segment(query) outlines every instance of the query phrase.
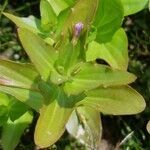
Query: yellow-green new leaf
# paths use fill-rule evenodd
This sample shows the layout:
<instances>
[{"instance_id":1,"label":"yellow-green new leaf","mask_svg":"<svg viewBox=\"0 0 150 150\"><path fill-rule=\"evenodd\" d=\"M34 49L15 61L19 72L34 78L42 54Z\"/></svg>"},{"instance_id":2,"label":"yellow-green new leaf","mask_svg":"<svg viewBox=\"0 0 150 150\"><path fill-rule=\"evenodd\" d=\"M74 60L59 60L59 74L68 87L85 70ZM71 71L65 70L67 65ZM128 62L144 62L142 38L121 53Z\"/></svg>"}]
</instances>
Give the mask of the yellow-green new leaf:
<instances>
[{"instance_id":1,"label":"yellow-green new leaf","mask_svg":"<svg viewBox=\"0 0 150 150\"><path fill-rule=\"evenodd\" d=\"M3 13L5 16L15 23L18 27L27 29L32 32L35 33L41 33L40 29L39 31L40 27L40 20L39 20L33 16L27 17L28 18L22 17L23 18L19 17L18 17L8 13Z\"/></svg>"},{"instance_id":2,"label":"yellow-green new leaf","mask_svg":"<svg viewBox=\"0 0 150 150\"><path fill-rule=\"evenodd\" d=\"M123 13L124 13L122 4L120 0L99 0L99 6L97 10L96 16L94 20L94 25L97 29L96 41L100 43L102 43L109 42L114 34L120 27L121 26L124 15Z\"/></svg>"},{"instance_id":3,"label":"yellow-green new leaf","mask_svg":"<svg viewBox=\"0 0 150 150\"><path fill-rule=\"evenodd\" d=\"M41 0L40 5L41 19L41 26L44 32L45 31L50 32L50 31L52 28L52 27L56 25L57 19L55 14L51 6L48 1L49 0Z\"/></svg>"},{"instance_id":4,"label":"yellow-green new leaf","mask_svg":"<svg viewBox=\"0 0 150 150\"><path fill-rule=\"evenodd\" d=\"M122 70L127 70L128 64L128 43L126 34L124 30L123 29L119 29L114 35L112 39L109 43L106 43L100 44L94 41L90 43L86 54L86 60L89 61L95 61L97 58L105 60L111 67Z\"/></svg>"},{"instance_id":5,"label":"yellow-green new leaf","mask_svg":"<svg viewBox=\"0 0 150 150\"><path fill-rule=\"evenodd\" d=\"M39 75L38 74L34 67L30 64L15 63L15 62L4 60L0 60L0 85L10 86L23 88L30 89L37 89L37 80Z\"/></svg>"},{"instance_id":6,"label":"yellow-green new leaf","mask_svg":"<svg viewBox=\"0 0 150 150\"><path fill-rule=\"evenodd\" d=\"M53 144L61 137L65 130L65 126L73 110L73 106L69 105L71 104L68 105L69 101L68 97L67 99L66 97L62 91L60 91L56 94L58 94L55 99L55 96L49 103L49 104L42 107L40 111L40 116L37 122L34 136L35 142L40 148L45 148L50 146Z\"/></svg>"},{"instance_id":7,"label":"yellow-green new leaf","mask_svg":"<svg viewBox=\"0 0 150 150\"><path fill-rule=\"evenodd\" d=\"M26 89L18 88L3 86L0 85L0 91L1 91L8 94L13 96L17 99L26 104L37 111L39 111L39 110L41 107L43 103L44 102L43 97L39 92L33 91Z\"/></svg>"},{"instance_id":8,"label":"yellow-green new leaf","mask_svg":"<svg viewBox=\"0 0 150 150\"><path fill-rule=\"evenodd\" d=\"M133 82L136 78L135 75L134 75L130 73L129 72L112 69L109 67L105 65L94 64L90 63L85 63L80 69L76 75L72 77L72 81L66 83L64 88L67 94L78 94L81 92L89 90L96 88L100 86L102 87L115 86L122 85L126 85Z\"/></svg>"},{"instance_id":9,"label":"yellow-green new leaf","mask_svg":"<svg viewBox=\"0 0 150 150\"><path fill-rule=\"evenodd\" d=\"M51 46L46 44L39 36L32 33L25 29L20 28L18 31L19 37L23 46L25 50L29 56L31 60L35 66L39 73L45 81L46 80L47 80L49 76L51 71L55 69L54 68L53 65L57 57L57 51Z\"/></svg>"},{"instance_id":10,"label":"yellow-green new leaf","mask_svg":"<svg viewBox=\"0 0 150 150\"><path fill-rule=\"evenodd\" d=\"M140 94L130 87L126 86L122 86L118 87L100 88L86 92L87 97L82 101L77 104L79 105L83 105L91 107L98 110L99 111L106 114L119 115L123 115L136 114L142 112L145 108L146 105L144 99Z\"/></svg>"},{"instance_id":11,"label":"yellow-green new leaf","mask_svg":"<svg viewBox=\"0 0 150 150\"><path fill-rule=\"evenodd\" d=\"M9 118L6 124L4 126L2 132L2 137L1 141L3 149L6 150L14 150L18 143L19 143L21 135L22 135L24 131L32 121L33 117L31 113L27 112L18 119L13 122L12 122Z\"/></svg>"}]
</instances>

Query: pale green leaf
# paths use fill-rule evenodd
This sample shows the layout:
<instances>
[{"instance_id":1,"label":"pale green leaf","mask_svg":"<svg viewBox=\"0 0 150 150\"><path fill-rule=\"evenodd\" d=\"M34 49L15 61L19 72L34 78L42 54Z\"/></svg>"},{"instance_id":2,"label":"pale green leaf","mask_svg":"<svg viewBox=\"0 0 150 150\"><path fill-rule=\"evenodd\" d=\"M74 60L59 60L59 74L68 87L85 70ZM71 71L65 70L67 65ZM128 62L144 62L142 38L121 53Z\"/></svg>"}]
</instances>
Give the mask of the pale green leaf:
<instances>
[{"instance_id":1,"label":"pale green leaf","mask_svg":"<svg viewBox=\"0 0 150 150\"><path fill-rule=\"evenodd\" d=\"M19 17L18 17L8 13L2 13L12 21L19 27L27 29L32 32L35 33L41 33L40 28L40 20L39 20L33 16L27 17L28 18L22 17L23 18Z\"/></svg>"},{"instance_id":2,"label":"pale green leaf","mask_svg":"<svg viewBox=\"0 0 150 150\"><path fill-rule=\"evenodd\" d=\"M74 137L87 147L91 149L98 149L100 142L102 132L102 128L101 123L99 111L98 113L97 110L95 110L89 107L78 107L75 114L75 110L72 114L66 126L68 132Z\"/></svg>"},{"instance_id":3,"label":"pale green leaf","mask_svg":"<svg viewBox=\"0 0 150 150\"><path fill-rule=\"evenodd\" d=\"M17 27L26 29L31 32L35 34L40 35L44 40L44 41L50 45L53 45L54 44L54 40L51 37L49 33L50 32L48 32L44 30L44 26L45 26L47 25L42 25L46 23L47 22L43 22L43 20L45 18L45 15L44 16L43 15L43 12L42 15L43 16L44 18L42 19L42 23L41 22L41 21L33 16L25 17L18 17L8 13L2 13L17 25Z\"/></svg>"},{"instance_id":4,"label":"pale green leaf","mask_svg":"<svg viewBox=\"0 0 150 150\"><path fill-rule=\"evenodd\" d=\"M50 146L53 144L61 137L65 130L65 126L73 110L73 106L69 104L68 105L69 101L62 91L60 90L47 105L43 106L40 111L40 116L37 122L34 136L35 142L40 148L45 148Z\"/></svg>"},{"instance_id":5,"label":"pale green leaf","mask_svg":"<svg viewBox=\"0 0 150 150\"><path fill-rule=\"evenodd\" d=\"M126 34L123 29L119 29L114 35L112 39L109 43L104 43L100 44L94 41L90 43L86 54L86 60L89 61L95 61L97 58L105 60L111 67L122 70L127 70L128 62L128 42Z\"/></svg>"},{"instance_id":6,"label":"pale green leaf","mask_svg":"<svg viewBox=\"0 0 150 150\"><path fill-rule=\"evenodd\" d=\"M40 74L44 80L47 80L50 75L50 72L55 69L54 68L53 65L57 57L57 51L51 46L46 44L39 36L32 33L25 29L21 29L21 27L18 31L19 37L25 50L29 56L31 60Z\"/></svg>"},{"instance_id":7,"label":"pale green leaf","mask_svg":"<svg viewBox=\"0 0 150 150\"><path fill-rule=\"evenodd\" d=\"M100 86L105 87L111 86L126 85L133 82L136 78L135 75L134 75L130 73L129 72L112 69L110 67L103 65L98 64L86 63L78 70L77 71L76 75L71 78L70 81L65 84L64 88L66 92L66 93L71 94L78 94L78 93L92 89L93 89Z\"/></svg>"},{"instance_id":8,"label":"pale green leaf","mask_svg":"<svg viewBox=\"0 0 150 150\"><path fill-rule=\"evenodd\" d=\"M13 122L9 119L5 125L4 126L2 132L2 136L1 140L2 146L4 150L14 150L18 143L19 143L21 135L22 135L24 131L32 121L33 117L31 114L32 113L27 112L18 119Z\"/></svg>"},{"instance_id":9,"label":"pale green leaf","mask_svg":"<svg viewBox=\"0 0 150 150\"><path fill-rule=\"evenodd\" d=\"M145 8L148 4L148 0L121 0L124 7L124 14L125 16L133 14L138 12Z\"/></svg>"},{"instance_id":10,"label":"pale green leaf","mask_svg":"<svg viewBox=\"0 0 150 150\"><path fill-rule=\"evenodd\" d=\"M30 89L37 89L37 80L39 75L38 74L34 67L30 64L26 64L18 63L10 61L4 60L0 60L0 85L4 85L9 86L18 87Z\"/></svg>"},{"instance_id":11,"label":"pale green leaf","mask_svg":"<svg viewBox=\"0 0 150 150\"><path fill-rule=\"evenodd\" d=\"M122 2L121 4L120 0L100 0L99 6L97 12L95 19L94 24L97 28L97 32L96 41L100 42L101 43L110 41L113 35L120 27L122 23L123 17L123 11Z\"/></svg>"},{"instance_id":12,"label":"pale green leaf","mask_svg":"<svg viewBox=\"0 0 150 150\"><path fill-rule=\"evenodd\" d=\"M3 86L0 85L0 91L4 92L15 97L17 99L26 104L37 111L39 111L39 109L40 109L42 105L44 100L43 101L43 96L38 92L25 89L11 87Z\"/></svg>"},{"instance_id":13,"label":"pale green leaf","mask_svg":"<svg viewBox=\"0 0 150 150\"><path fill-rule=\"evenodd\" d=\"M83 105L91 107L98 110L99 111L106 114L119 115L123 115L136 114L142 112L145 108L146 105L144 99L140 94L130 87L126 86L122 86L118 87L100 88L86 92L87 97L82 101L77 104L79 105Z\"/></svg>"}]
</instances>

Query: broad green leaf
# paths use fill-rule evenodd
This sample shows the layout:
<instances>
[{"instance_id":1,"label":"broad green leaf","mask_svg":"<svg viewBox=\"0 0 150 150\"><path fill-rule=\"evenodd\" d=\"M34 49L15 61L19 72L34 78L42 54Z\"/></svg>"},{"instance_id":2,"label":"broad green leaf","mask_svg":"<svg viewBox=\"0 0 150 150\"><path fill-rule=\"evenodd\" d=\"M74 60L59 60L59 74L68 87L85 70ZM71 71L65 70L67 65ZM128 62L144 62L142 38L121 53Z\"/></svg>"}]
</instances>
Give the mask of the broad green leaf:
<instances>
[{"instance_id":1,"label":"broad green leaf","mask_svg":"<svg viewBox=\"0 0 150 150\"><path fill-rule=\"evenodd\" d=\"M94 90L89 91L85 93L87 96L84 100L78 103L78 105L83 105L91 107L98 110L99 111L106 114L119 115L124 115L135 114L139 113L144 110L146 105L144 99L140 94L130 87L126 86L118 86L120 87L116 87L102 88L100 87Z\"/></svg>"},{"instance_id":2,"label":"broad green leaf","mask_svg":"<svg viewBox=\"0 0 150 150\"><path fill-rule=\"evenodd\" d=\"M22 17L23 18L19 17L18 17L8 13L3 13L3 14L16 24L18 27L27 29L32 32L35 33L41 33L40 28L40 23L41 25L40 21L41 20L39 20L33 16L27 17L28 18Z\"/></svg>"},{"instance_id":3,"label":"broad green leaf","mask_svg":"<svg viewBox=\"0 0 150 150\"><path fill-rule=\"evenodd\" d=\"M52 27L56 25L56 23L57 19L55 14L51 6L48 1L49 0L41 0L40 5L41 19L41 26L44 31L48 31L49 32L52 28Z\"/></svg>"},{"instance_id":4,"label":"broad green leaf","mask_svg":"<svg viewBox=\"0 0 150 150\"><path fill-rule=\"evenodd\" d=\"M44 100L43 101L43 96L38 92L25 89L11 87L3 86L0 85L0 91L4 92L15 97L17 99L26 104L37 111L39 111L39 110L41 107Z\"/></svg>"},{"instance_id":5,"label":"broad green leaf","mask_svg":"<svg viewBox=\"0 0 150 150\"><path fill-rule=\"evenodd\" d=\"M123 29L119 29L114 35L112 39L109 43L104 43L100 44L94 41L90 43L86 54L86 60L89 61L94 61L98 58L105 60L111 67L122 70L127 70L128 62L128 43L126 34Z\"/></svg>"},{"instance_id":6,"label":"broad green leaf","mask_svg":"<svg viewBox=\"0 0 150 150\"><path fill-rule=\"evenodd\" d=\"M18 87L30 89L37 89L37 83L36 83L39 75L38 74L34 67L30 64L15 63L15 62L4 60L0 60L0 85L4 85L9 86Z\"/></svg>"},{"instance_id":7,"label":"broad green leaf","mask_svg":"<svg viewBox=\"0 0 150 150\"><path fill-rule=\"evenodd\" d=\"M91 24L95 15L97 8L97 7L99 0L78 0L74 6L75 7L71 8L69 17L68 18L64 26L64 28L62 32L62 34L66 34L68 31L69 30L73 31L72 30L73 25L75 25L77 23L82 22L84 26L84 29L89 29L89 27Z\"/></svg>"},{"instance_id":8,"label":"broad green leaf","mask_svg":"<svg viewBox=\"0 0 150 150\"><path fill-rule=\"evenodd\" d=\"M140 11L146 7L148 3L148 0L121 0L124 7L124 16L130 15L136 13Z\"/></svg>"},{"instance_id":9,"label":"broad green leaf","mask_svg":"<svg viewBox=\"0 0 150 150\"><path fill-rule=\"evenodd\" d=\"M54 69L53 65L57 57L57 51L51 46L46 44L39 36L32 33L25 29L21 29L21 27L18 31L19 37L25 50L29 56L31 60L42 77L42 79L47 80L49 76L51 71L54 70Z\"/></svg>"},{"instance_id":10,"label":"broad green leaf","mask_svg":"<svg viewBox=\"0 0 150 150\"><path fill-rule=\"evenodd\" d=\"M40 116L37 122L34 136L35 142L40 148L45 148L50 146L53 144L61 137L65 130L65 126L73 110L73 106L69 104L69 100L64 94L61 90L57 93L59 95L54 96L48 105L43 106L40 111Z\"/></svg>"},{"instance_id":11,"label":"broad green leaf","mask_svg":"<svg viewBox=\"0 0 150 150\"><path fill-rule=\"evenodd\" d=\"M18 143L19 143L21 135L22 135L24 131L32 121L33 117L31 114L32 113L27 112L18 119L13 122L9 119L8 120L6 124L4 126L2 132L2 136L1 140L2 146L4 150L14 150Z\"/></svg>"},{"instance_id":12,"label":"broad green leaf","mask_svg":"<svg viewBox=\"0 0 150 150\"><path fill-rule=\"evenodd\" d=\"M112 86L125 85L133 82L136 78L133 74L129 73L129 72L112 69L110 67L103 65L89 63L85 63L79 70L78 69L76 75L71 78L70 81L69 83L69 81L65 84L64 88L67 94L68 92L69 96L71 94L77 94L82 92L85 91L96 88L100 86L105 87Z\"/></svg>"},{"instance_id":13,"label":"broad green leaf","mask_svg":"<svg viewBox=\"0 0 150 150\"><path fill-rule=\"evenodd\" d=\"M86 146L91 149L98 149L100 142L101 137L102 129L101 123L100 116L99 112L89 107L78 107L76 111L78 113L73 112L66 126L68 132Z\"/></svg>"},{"instance_id":14,"label":"broad green leaf","mask_svg":"<svg viewBox=\"0 0 150 150\"><path fill-rule=\"evenodd\" d=\"M101 43L110 41L113 35L120 27L122 23L123 17L123 13L124 13L122 5L123 4L119 1L121 0L100 0L99 6L97 12L94 24L96 28L97 26L97 32L96 41Z\"/></svg>"},{"instance_id":15,"label":"broad green leaf","mask_svg":"<svg viewBox=\"0 0 150 150\"><path fill-rule=\"evenodd\" d=\"M148 122L146 127L149 134L150 134L150 121Z\"/></svg>"},{"instance_id":16,"label":"broad green leaf","mask_svg":"<svg viewBox=\"0 0 150 150\"><path fill-rule=\"evenodd\" d=\"M61 11L65 10L68 6L68 5L65 0L47 0L53 9L53 10L57 16L58 16Z\"/></svg>"}]
</instances>

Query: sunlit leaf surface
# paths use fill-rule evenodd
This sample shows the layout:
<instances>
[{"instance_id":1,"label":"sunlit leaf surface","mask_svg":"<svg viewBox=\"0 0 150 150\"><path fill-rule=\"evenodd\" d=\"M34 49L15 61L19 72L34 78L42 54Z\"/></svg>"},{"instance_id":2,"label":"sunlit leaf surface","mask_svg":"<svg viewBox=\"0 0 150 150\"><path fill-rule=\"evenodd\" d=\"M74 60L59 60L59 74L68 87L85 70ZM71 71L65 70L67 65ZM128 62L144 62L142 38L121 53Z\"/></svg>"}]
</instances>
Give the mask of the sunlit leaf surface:
<instances>
[{"instance_id":1,"label":"sunlit leaf surface","mask_svg":"<svg viewBox=\"0 0 150 150\"><path fill-rule=\"evenodd\" d=\"M78 103L81 105L81 104L84 105L89 106L98 110L106 114L120 115L124 115L133 114L139 113L145 109L145 105L146 105L143 97L133 89L127 86L122 86L118 87L103 88L99 88L86 92L87 97L82 101Z\"/></svg>"}]
</instances>

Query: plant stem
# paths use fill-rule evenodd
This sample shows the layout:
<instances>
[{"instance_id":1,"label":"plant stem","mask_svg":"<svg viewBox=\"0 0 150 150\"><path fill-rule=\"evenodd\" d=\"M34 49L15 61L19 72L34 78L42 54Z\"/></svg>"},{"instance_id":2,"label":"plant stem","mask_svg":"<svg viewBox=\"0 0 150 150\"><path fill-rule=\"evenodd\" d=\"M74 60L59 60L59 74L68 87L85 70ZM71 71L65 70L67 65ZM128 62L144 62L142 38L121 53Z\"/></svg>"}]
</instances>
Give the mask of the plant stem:
<instances>
[{"instance_id":1,"label":"plant stem","mask_svg":"<svg viewBox=\"0 0 150 150\"><path fill-rule=\"evenodd\" d=\"M2 6L0 13L0 20L2 15L2 14L6 7L8 3L8 0L5 0L3 5Z\"/></svg>"}]
</instances>

